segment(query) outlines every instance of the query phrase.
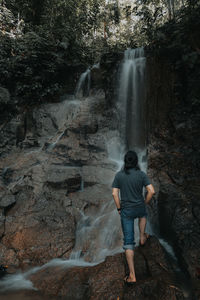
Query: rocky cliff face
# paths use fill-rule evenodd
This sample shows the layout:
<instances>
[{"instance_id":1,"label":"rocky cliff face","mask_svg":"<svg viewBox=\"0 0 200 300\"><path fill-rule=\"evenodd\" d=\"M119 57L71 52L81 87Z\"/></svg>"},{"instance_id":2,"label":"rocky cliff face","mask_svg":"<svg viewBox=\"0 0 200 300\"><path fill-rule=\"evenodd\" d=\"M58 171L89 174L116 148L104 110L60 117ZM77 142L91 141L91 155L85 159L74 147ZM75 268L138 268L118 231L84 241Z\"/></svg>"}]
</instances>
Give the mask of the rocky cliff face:
<instances>
[{"instance_id":1,"label":"rocky cliff face","mask_svg":"<svg viewBox=\"0 0 200 300\"><path fill-rule=\"evenodd\" d=\"M189 275L192 279L196 288L199 286L200 257L199 254L200 243L199 218L200 205L199 198L199 190L200 174L199 169L200 153L199 151L200 143L199 135L200 119L199 93L196 84L198 73L194 71L194 74L179 74L173 70L172 64L159 58L149 59L148 107L147 105L149 136L148 159L149 173L154 180L157 194L151 206L151 219L155 232L166 239L173 247L182 267ZM177 95L177 86L180 92Z\"/></svg>"},{"instance_id":2,"label":"rocky cliff face","mask_svg":"<svg viewBox=\"0 0 200 300\"><path fill-rule=\"evenodd\" d=\"M42 264L55 257L68 258L75 244L76 223L81 219L81 212L90 214L90 210L98 211L102 204L111 200L110 184L116 169L115 164L108 159L107 143L111 137L117 134L109 117L109 111L105 111L105 99L102 92L98 96L79 100L66 99L61 102L45 104L22 113L1 124L0 198L1 218L0 222L1 244L0 242L1 263L6 264L25 265ZM84 252L88 246L83 244Z\"/></svg>"}]
</instances>

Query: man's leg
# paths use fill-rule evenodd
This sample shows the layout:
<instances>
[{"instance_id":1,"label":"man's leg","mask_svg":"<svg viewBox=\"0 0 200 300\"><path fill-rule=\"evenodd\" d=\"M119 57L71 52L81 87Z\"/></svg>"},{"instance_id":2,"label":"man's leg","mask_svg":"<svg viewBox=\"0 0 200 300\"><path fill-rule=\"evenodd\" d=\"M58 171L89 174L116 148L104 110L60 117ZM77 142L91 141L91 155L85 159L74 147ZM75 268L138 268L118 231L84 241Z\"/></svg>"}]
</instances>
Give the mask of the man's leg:
<instances>
[{"instance_id":1,"label":"man's leg","mask_svg":"<svg viewBox=\"0 0 200 300\"><path fill-rule=\"evenodd\" d=\"M134 218L128 216L122 211L121 215L121 219L122 229L124 237L124 244L123 248L124 248L129 269L129 276L127 280L127 282L134 282L136 281L134 265L134 244L135 246L134 237Z\"/></svg>"},{"instance_id":2,"label":"man's leg","mask_svg":"<svg viewBox=\"0 0 200 300\"><path fill-rule=\"evenodd\" d=\"M128 264L129 270L129 276L127 280L127 282L136 282L136 279L134 265L134 250L130 249L126 249L128 250L125 250L126 258Z\"/></svg>"},{"instance_id":3,"label":"man's leg","mask_svg":"<svg viewBox=\"0 0 200 300\"><path fill-rule=\"evenodd\" d=\"M143 245L146 241L147 235L146 237L145 230L145 229L147 221L146 217L141 217L140 219L139 217L139 221L138 224L139 222L140 237L140 244Z\"/></svg>"}]
</instances>

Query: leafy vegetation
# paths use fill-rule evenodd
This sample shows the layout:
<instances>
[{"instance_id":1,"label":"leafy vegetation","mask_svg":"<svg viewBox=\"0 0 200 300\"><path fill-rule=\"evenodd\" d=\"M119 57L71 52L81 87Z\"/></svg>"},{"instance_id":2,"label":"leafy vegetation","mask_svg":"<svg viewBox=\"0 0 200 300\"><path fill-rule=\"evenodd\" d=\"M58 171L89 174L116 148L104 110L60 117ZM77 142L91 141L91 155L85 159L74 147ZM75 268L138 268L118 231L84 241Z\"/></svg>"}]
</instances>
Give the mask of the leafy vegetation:
<instances>
[{"instance_id":1,"label":"leafy vegetation","mask_svg":"<svg viewBox=\"0 0 200 300\"><path fill-rule=\"evenodd\" d=\"M59 84L56 80L60 69L63 65L63 56L62 48L60 51L56 51L55 45L52 39L39 35L34 32L29 32L17 39L11 39L8 37L2 36L3 46L0 53L1 60L0 61L1 83L4 87L8 88L11 93L12 94L23 99L27 99L38 100L47 96L50 94L55 94L59 89Z\"/></svg>"},{"instance_id":2,"label":"leafy vegetation","mask_svg":"<svg viewBox=\"0 0 200 300\"><path fill-rule=\"evenodd\" d=\"M104 0L16 0L1 0L0 5L0 38L1 42L0 53L0 86L8 89L12 97L23 103L29 101L36 102L57 97L61 91L64 83L62 75L66 72L68 65L76 65L81 63L86 65L95 63L106 52L112 53L123 50L128 47L148 46L160 55L170 57L174 63L175 68L180 69L184 67L190 69L199 62L199 14L200 0L144 0L130 1L131 5L120 6L120 1L109 1L106 5Z\"/></svg>"},{"instance_id":3,"label":"leafy vegetation","mask_svg":"<svg viewBox=\"0 0 200 300\"><path fill-rule=\"evenodd\" d=\"M153 37L147 49L156 56L160 57L164 60L167 60L172 66L177 77L174 88L176 96L182 100L180 101L189 101L192 106L197 108L200 103L200 87L198 83L200 80L200 39L199 35L200 29L200 1L196 1L194 0L187 6L181 9L177 14L175 19L171 20L155 30L153 33Z\"/></svg>"},{"instance_id":4,"label":"leafy vegetation","mask_svg":"<svg viewBox=\"0 0 200 300\"><path fill-rule=\"evenodd\" d=\"M92 32L98 25L97 17L100 12L100 6L101 0L72 0L64 1L48 0L40 1L28 0L22 1L18 0L4 1L0 9L1 23L0 27L1 31L0 36L1 43L0 54L0 69L1 75L0 84L11 92L12 96L16 97L22 101L39 101L43 99L54 97L59 93L62 83L62 79L60 75L68 64L76 63L80 63L86 60L86 65L89 60L87 43L83 39L89 38ZM89 54L94 57L90 50Z\"/></svg>"}]
</instances>

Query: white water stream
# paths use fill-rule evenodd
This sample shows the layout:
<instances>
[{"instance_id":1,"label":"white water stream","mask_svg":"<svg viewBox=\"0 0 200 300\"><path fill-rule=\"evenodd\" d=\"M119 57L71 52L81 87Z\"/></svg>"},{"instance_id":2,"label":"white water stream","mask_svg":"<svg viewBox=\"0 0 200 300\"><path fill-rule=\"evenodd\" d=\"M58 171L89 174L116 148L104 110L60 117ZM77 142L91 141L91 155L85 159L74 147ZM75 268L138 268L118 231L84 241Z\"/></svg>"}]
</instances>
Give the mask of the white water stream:
<instances>
[{"instance_id":1,"label":"white water stream","mask_svg":"<svg viewBox=\"0 0 200 300\"><path fill-rule=\"evenodd\" d=\"M145 74L146 60L143 48L138 48L136 49L127 49L124 54L124 59L121 65L120 77L119 82L118 105L118 111L120 112L121 128L121 136L123 140L127 150L137 150L138 154L146 148L146 131L144 110L145 98Z\"/></svg>"},{"instance_id":2,"label":"white water stream","mask_svg":"<svg viewBox=\"0 0 200 300\"><path fill-rule=\"evenodd\" d=\"M139 48L135 49L127 49L124 54L124 58L120 70L119 87L118 100L117 105L120 116L120 120L122 120L120 134L121 132L121 140L126 150L135 150L138 155L139 164L142 171L147 172L147 165L146 142L146 125L145 110L146 84L146 78L145 74L146 68L146 60L143 48ZM163 239L158 239L168 253L170 255L176 260L174 252L171 246ZM147 218L146 232L152 235L154 234L151 228L149 220ZM139 239L139 229L137 225L137 220L135 220L135 226L136 244Z\"/></svg>"},{"instance_id":3,"label":"white water stream","mask_svg":"<svg viewBox=\"0 0 200 300\"><path fill-rule=\"evenodd\" d=\"M16 290L37 290L33 285L33 284L29 279L30 276L40 271L50 267L54 267L69 268L77 266L81 266L83 267L90 266L94 266L98 264L100 262L94 263L92 263L86 262L80 259L78 260L70 260L54 259L40 267L36 267L32 268L24 273L20 271L15 274L7 275L2 279L0 281L0 292L4 292Z\"/></svg>"},{"instance_id":4,"label":"white water stream","mask_svg":"<svg viewBox=\"0 0 200 300\"><path fill-rule=\"evenodd\" d=\"M74 95L76 96L74 97L80 98L84 96L88 97L90 93L91 83L91 70L100 68L99 67L99 63L96 64L95 64L90 68L89 68L84 72L81 75L77 84Z\"/></svg>"},{"instance_id":5,"label":"white water stream","mask_svg":"<svg viewBox=\"0 0 200 300\"><path fill-rule=\"evenodd\" d=\"M146 136L144 123L145 81L145 60L143 48L138 49L129 49L125 51L124 58L120 69L119 88L119 95L117 103L118 111L120 115L121 125L119 129L120 135L111 136L108 140L107 144L108 158L116 164L116 171L120 170L123 164L123 158L126 150L136 150L138 154L139 162L141 169L146 172L147 167L146 150L145 144ZM71 256L72 259L78 259L82 258L91 261L102 261L107 256L122 251L121 228L118 214L115 207L112 197L110 202L103 205L100 211L91 216L83 215L77 227L76 238L76 244ZM136 244L139 244L139 229L136 219L135 226L135 236ZM147 231L151 234L151 229L149 224L147 224ZM86 79L87 70L81 78L81 80ZM81 85L85 85L84 80Z\"/></svg>"},{"instance_id":6,"label":"white water stream","mask_svg":"<svg viewBox=\"0 0 200 300\"><path fill-rule=\"evenodd\" d=\"M119 85L117 107L119 113L120 127L120 139L124 149L124 155L127 150L134 150L138 154L138 158L140 169L145 172L147 171L146 139L145 112L144 114L146 81L145 80L146 59L145 57L143 48L137 48L135 49L127 49L124 54L124 58L120 67ZM136 245L139 241L139 232L138 221L136 218L135 223L135 233ZM151 227L148 221L147 222L146 231L151 234L152 232Z\"/></svg>"},{"instance_id":7,"label":"white water stream","mask_svg":"<svg viewBox=\"0 0 200 300\"><path fill-rule=\"evenodd\" d=\"M83 73L82 73L78 82L75 92L75 96L79 98L80 97L84 95L84 93L87 97L89 95L91 79L91 70L89 68Z\"/></svg>"}]
</instances>

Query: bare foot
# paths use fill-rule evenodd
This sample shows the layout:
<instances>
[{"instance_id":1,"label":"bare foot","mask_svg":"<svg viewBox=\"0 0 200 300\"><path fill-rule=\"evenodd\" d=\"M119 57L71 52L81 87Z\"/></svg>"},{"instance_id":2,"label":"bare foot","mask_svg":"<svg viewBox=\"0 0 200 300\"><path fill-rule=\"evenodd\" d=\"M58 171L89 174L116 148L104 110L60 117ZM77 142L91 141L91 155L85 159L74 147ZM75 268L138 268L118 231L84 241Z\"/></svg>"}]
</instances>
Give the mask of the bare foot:
<instances>
[{"instance_id":1,"label":"bare foot","mask_svg":"<svg viewBox=\"0 0 200 300\"><path fill-rule=\"evenodd\" d=\"M143 245L147 242L145 241L149 238L149 234L145 233L142 235L140 235L140 245L144 246Z\"/></svg>"},{"instance_id":2,"label":"bare foot","mask_svg":"<svg viewBox=\"0 0 200 300\"><path fill-rule=\"evenodd\" d=\"M136 282L136 278L132 276L129 275L130 276L126 275L128 276L125 276L124 281L127 283L131 283Z\"/></svg>"}]
</instances>

